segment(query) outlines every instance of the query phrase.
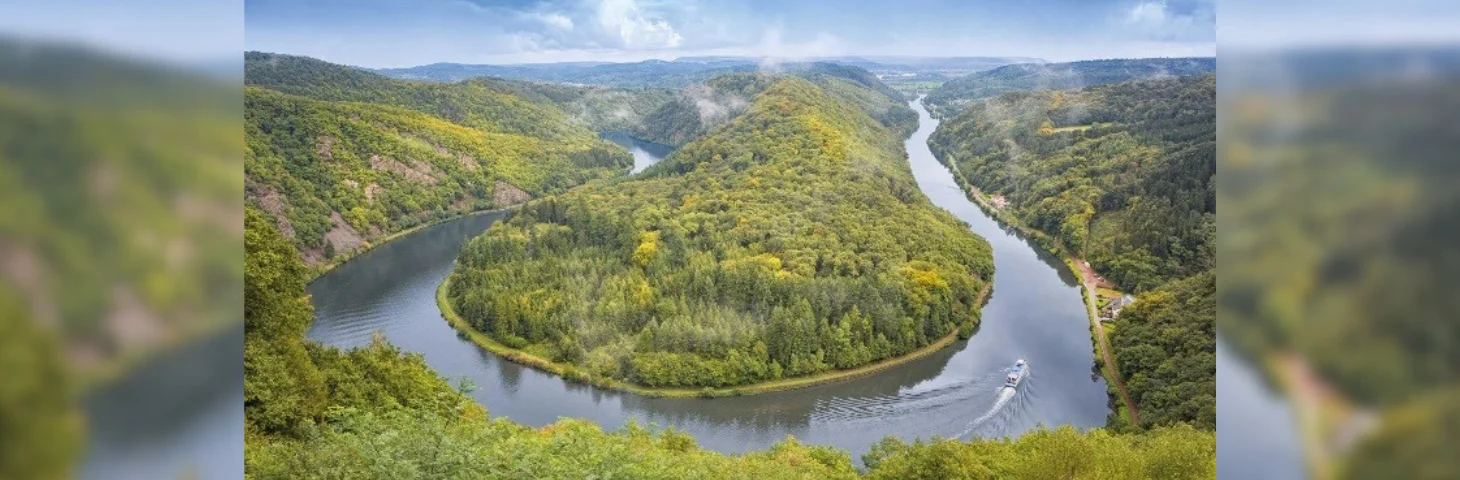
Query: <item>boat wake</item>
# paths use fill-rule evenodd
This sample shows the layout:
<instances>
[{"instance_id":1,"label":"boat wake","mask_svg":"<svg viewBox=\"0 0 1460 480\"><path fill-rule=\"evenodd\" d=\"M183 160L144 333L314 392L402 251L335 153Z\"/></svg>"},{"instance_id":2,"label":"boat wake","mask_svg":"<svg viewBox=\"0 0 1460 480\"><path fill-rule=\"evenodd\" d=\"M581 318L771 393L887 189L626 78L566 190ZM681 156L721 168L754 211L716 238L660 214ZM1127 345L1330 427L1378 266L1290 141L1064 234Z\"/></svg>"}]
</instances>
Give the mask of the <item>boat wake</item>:
<instances>
[{"instance_id":1,"label":"boat wake","mask_svg":"<svg viewBox=\"0 0 1460 480\"><path fill-rule=\"evenodd\" d=\"M1020 391L1029 388L1028 381L1029 370L1025 367L1009 370L1011 381L1017 372L1024 387L1010 386L1021 384L1019 383L1009 384L999 387L994 403L986 412L969 423L966 428L954 438L964 439L991 419L999 415L1011 401L1017 397Z\"/></svg>"},{"instance_id":2,"label":"boat wake","mask_svg":"<svg viewBox=\"0 0 1460 480\"><path fill-rule=\"evenodd\" d=\"M966 437L982 424L1002 411L1005 405L1014 398L1018 391L1017 389L1009 387L1000 387L996 401L987 412L969 423L965 430L958 434L955 438L962 439Z\"/></svg>"}]
</instances>

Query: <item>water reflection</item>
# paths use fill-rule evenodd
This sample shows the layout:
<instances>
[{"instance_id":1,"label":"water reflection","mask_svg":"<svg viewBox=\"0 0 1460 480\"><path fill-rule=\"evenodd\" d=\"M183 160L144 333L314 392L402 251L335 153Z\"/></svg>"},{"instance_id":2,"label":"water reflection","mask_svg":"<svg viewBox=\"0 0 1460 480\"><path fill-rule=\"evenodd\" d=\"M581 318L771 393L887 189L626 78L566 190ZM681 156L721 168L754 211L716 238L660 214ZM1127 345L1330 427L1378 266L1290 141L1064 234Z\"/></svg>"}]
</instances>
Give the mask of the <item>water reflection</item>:
<instances>
[{"instance_id":1,"label":"water reflection","mask_svg":"<svg viewBox=\"0 0 1460 480\"><path fill-rule=\"evenodd\" d=\"M145 479L189 477L210 479L241 478L243 469L243 328L241 324L153 359L138 367L126 377L90 393L84 401L88 424L87 451L79 477L89 479Z\"/></svg>"},{"instance_id":2,"label":"water reflection","mask_svg":"<svg viewBox=\"0 0 1460 480\"><path fill-rule=\"evenodd\" d=\"M1016 435L1038 425L1072 424L1082 428L1101 426L1110 410L1103 378L1091 378L1092 344L1078 287L1060 262L987 217L952 182L951 174L931 156L925 141L936 125L917 104L923 126L908 142L910 162L920 187L934 202L968 223L973 231L987 238L994 248L997 287L984 310L983 323L977 336L911 362L866 377L810 388L752 396L711 399L671 399L649 398L580 385L499 359L464 340L439 316L434 291L449 272L462 242L490 226L501 214L470 216L429 228L366 253L310 285L317 312L309 337L331 345L350 347L368 344L373 331L382 330L391 342L408 351L420 352L434 369L450 379L470 378L479 388L471 394L493 414L538 427L564 417L585 418L612 430L631 419L642 423L675 426L695 436L704 447L727 453L764 449L790 434L808 442L841 447L858 456L887 434L907 438ZM1028 358L1033 370L1026 387L1001 412L974 429L972 423L994 405L1003 370L1017 357Z\"/></svg>"},{"instance_id":3,"label":"water reflection","mask_svg":"<svg viewBox=\"0 0 1460 480\"><path fill-rule=\"evenodd\" d=\"M631 173L638 173L651 166L670 154L675 149L673 147L639 139L626 132L604 132L600 137L628 149L634 158L634 164Z\"/></svg>"},{"instance_id":4,"label":"water reflection","mask_svg":"<svg viewBox=\"0 0 1460 480\"><path fill-rule=\"evenodd\" d=\"M1300 439L1296 432L1296 423L1288 402L1272 389L1258 372L1224 342L1219 334L1217 343L1218 403L1218 448L1218 479L1289 480L1305 478Z\"/></svg>"}]
</instances>

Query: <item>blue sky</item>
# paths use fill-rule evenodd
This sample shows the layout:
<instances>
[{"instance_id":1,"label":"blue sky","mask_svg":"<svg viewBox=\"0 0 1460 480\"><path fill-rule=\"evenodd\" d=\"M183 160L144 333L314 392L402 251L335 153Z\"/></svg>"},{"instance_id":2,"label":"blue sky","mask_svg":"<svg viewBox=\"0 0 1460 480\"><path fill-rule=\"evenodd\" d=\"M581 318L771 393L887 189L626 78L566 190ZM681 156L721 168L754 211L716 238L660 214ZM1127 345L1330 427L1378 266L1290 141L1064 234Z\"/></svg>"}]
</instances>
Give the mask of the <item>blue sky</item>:
<instances>
[{"instance_id":1,"label":"blue sky","mask_svg":"<svg viewBox=\"0 0 1460 480\"><path fill-rule=\"evenodd\" d=\"M1215 0L778 0L728 1L606 0L246 0L245 5L246 49L313 56L334 62L371 67L411 66L437 62L505 63L597 60L626 61L694 55L746 55L791 58L832 55L1027 56L1056 60L1125 57L1207 55L1215 54Z\"/></svg>"}]
</instances>

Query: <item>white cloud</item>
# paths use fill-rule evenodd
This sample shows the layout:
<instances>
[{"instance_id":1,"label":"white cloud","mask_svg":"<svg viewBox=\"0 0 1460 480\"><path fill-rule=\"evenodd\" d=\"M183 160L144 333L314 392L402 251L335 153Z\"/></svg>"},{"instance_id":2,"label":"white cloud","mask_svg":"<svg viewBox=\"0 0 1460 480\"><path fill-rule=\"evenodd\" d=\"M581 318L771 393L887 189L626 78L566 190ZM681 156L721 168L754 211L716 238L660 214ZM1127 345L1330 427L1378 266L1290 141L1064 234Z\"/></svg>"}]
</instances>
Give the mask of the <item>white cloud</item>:
<instances>
[{"instance_id":1,"label":"white cloud","mask_svg":"<svg viewBox=\"0 0 1460 480\"><path fill-rule=\"evenodd\" d=\"M1136 36L1145 39L1168 41L1215 41L1215 12L1213 2L1202 0L1187 2L1180 8L1174 8L1165 0L1149 0L1139 2L1125 12L1124 20L1125 28Z\"/></svg>"},{"instance_id":2,"label":"white cloud","mask_svg":"<svg viewBox=\"0 0 1460 480\"><path fill-rule=\"evenodd\" d=\"M676 48L684 39L666 20L647 17L634 0L602 0L597 9L597 19L601 27L610 34L616 35L623 47L631 49Z\"/></svg>"},{"instance_id":3,"label":"white cloud","mask_svg":"<svg viewBox=\"0 0 1460 480\"><path fill-rule=\"evenodd\" d=\"M1167 4L1165 0L1138 3L1130 10L1127 17L1127 23L1136 25L1160 27L1166 23L1166 12Z\"/></svg>"},{"instance_id":4,"label":"white cloud","mask_svg":"<svg viewBox=\"0 0 1460 480\"><path fill-rule=\"evenodd\" d=\"M531 16L533 19L551 27L563 30L573 30L574 24L572 19L564 15L552 13L546 14L539 14Z\"/></svg>"}]
</instances>

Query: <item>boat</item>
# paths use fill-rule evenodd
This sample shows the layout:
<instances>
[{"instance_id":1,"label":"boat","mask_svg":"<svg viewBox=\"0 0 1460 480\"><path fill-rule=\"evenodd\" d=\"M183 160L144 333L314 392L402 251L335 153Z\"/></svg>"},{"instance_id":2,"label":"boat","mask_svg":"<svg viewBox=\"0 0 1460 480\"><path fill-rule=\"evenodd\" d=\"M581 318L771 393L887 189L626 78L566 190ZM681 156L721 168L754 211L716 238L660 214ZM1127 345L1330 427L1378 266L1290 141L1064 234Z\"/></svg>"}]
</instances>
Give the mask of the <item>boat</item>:
<instances>
[{"instance_id":1,"label":"boat","mask_svg":"<svg viewBox=\"0 0 1460 480\"><path fill-rule=\"evenodd\" d=\"M1027 374L1028 372L1028 366L1024 359L1018 359L1016 362L1012 371L1008 373L1004 387L1011 388L1017 388Z\"/></svg>"}]
</instances>

